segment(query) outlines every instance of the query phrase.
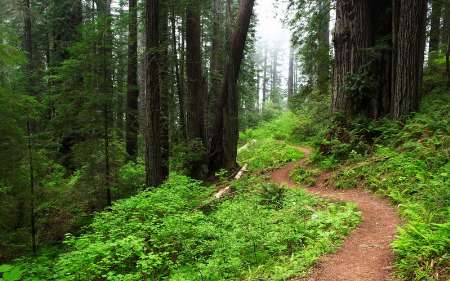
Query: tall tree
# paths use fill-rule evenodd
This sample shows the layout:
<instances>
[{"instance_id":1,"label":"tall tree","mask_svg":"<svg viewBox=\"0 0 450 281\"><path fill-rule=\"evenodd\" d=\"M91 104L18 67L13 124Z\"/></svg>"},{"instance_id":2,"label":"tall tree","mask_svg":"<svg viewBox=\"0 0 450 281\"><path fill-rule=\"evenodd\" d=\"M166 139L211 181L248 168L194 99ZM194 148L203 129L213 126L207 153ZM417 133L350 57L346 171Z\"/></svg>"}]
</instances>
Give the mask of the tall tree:
<instances>
[{"instance_id":1,"label":"tall tree","mask_svg":"<svg viewBox=\"0 0 450 281\"><path fill-rule=\"evenodd\" d=\"M200 0L192 0L190 5L187 6L186 13L186 67L188 90L186 109L187 136L189 140L201 140L204 144L206 140L205 131L205 118L204 113L205 107L205 98L203 90L203 77L201 51L201 33L200 10Z\"/></svg>"},{"instance_id":2,"label":"tall tree","mask_svg":"<svg viewBox=\"0 0 450 281\"><path fill-rule=\"evenodd\" d=\"M111 184L111 164L110 160L111 148L111 137L112 111L111 111L113 95L113 71L112 67L113 53L112 49L113 45L112 25L111 4L111 0L96 0L97 8L100 20L101 36L102 36L99 51L101 59L99 72L101 73L99 78L98 89L102 97L103 125L104 154L105 170L104 181L106 193L106 199L107 205L111 205L112 201Z\"/></svg>"},{"instance_id":3,"label":"tall tree","mask_svg":"<svg viewBox=\"0 0 450 281\"><path fill-rule=\"evenodd\" d=\"M420 94L422 82L423 67L425 44L425 30L426 24L427 0L396 0L396 5L394 8L394 17L399 19L395 23L399 25L394 27L395 60L392 98L391 109L391 113L394 118L399 119L403 118L409 113L418 109L420 100Z\"/></svg>"},{"instance_id":4,"label":"tall tree","mask_svg":"<svg viewBox=\"0 0 450 281\"><path fill-rule=\"evenodd\" d=\"M288 85L288 102L290 101L293 95L294 91L294 49L292 45L293 44L291 44L289 56L289 60Z\"/></svg>"},{"instance_id":5,"label":"tall tree","mask_svg":"<svg viewBox=\"0 0 450 281\"><path fill-rule=\"evenodd\" d=\"M176 33L177 26L175 10L175 5L173 1L171 3L171 15L170 19L171 23L172 48L172 54L174 61L173 66L174 64L174 69L178 102L179 130L181 131L181 135L186 139L185 105L184 74L182 64L183 58L179 58L179 54L178 49L179 48L177 32Z\"/></svg>"},{"instance_id":6,"label":"tall tree","mask_svg":"<svg viewBox=\"0 0 450 281\"><path fill-rule=\"evenodd\" d=\"M420 97L425 41L426 0L407 1L397 0L393 2L387 0L372 2L367 0L356 2L348 0L339 0L336 5L336 24L334 40L335 48L335 58L332 108L334 112L344 113L348 117L359 115L371 118L377 118L390 113L395 119L400 119L418 108ZM386 16L392 18L393 24L385 21Z\"/></svg>"},{"instance_id":7,"label":"tall tree","mask_svg":"<svg viewBox=\"0 0 450 281\"><path fill-rule=\"evenodd\" d=\"M214 111L214 106L220 94L220 86L223 76L224 54L223 56L224 48L224 41L223 43L224 36L223 27L224 23L223 12L224 5L223 0L213 0L213 14L212 33L211 48L210 71L210 85L211 85L208 98L208 120L209 128L212 124L212 120ZM208 128L208 132L212 129Z\"/></svg>"},{"instance_id":8,"label":"tall tree","mask_svg":"<svg viewBox=\"0 0 450 281\"><path fill-rule=\"evenodd\" d=\"M160 56L159 53L160 49L159 26L159 0L146 0L145 12L146 26L146 78L145 117L145 147L146 181L147 185L155 187L160 185L164 180L166 176L163 172L161 144L160 138L161 132L160 122L161 118L160 78L159 63Z\"/></svg>"},{"instance_id":9,"label":"tall tree","mask_svg":"<svg viewBox=\"0 0 450 281\"><path fill-rule=\"evenodd\" d=\"M126 151L131 159L135 160L137 154L138 124L138 98L139 94L138 79L138 55L137 51L138 46L137 39L138 24L137 15L137 0L129 0L129 19L128 25L129 29L128 42L128 63L127 86L127 97L126 120Z\"/></svg>"},{"instance_id":10,"label":"tall tree","mask_svg":"<svg viewBox=\"0 0 450 281\"><path fill-rule=\"evenodd\" d=\"M329 26L330 20L331 5L330 0L319 0L319 8L317 33L318 43L318 49L319 55L313 59L318 59L317 66L317 86L322 96L327 95L329 91L330 73L330 61L331 63L329 52L330 54L330 30Z\"/></svg>"},{"instance_id":11,"label":"tall tree","mask_svg":"<svg viewBox=\"0 0 450 281\"><path fill-rule=\"evenodd\" d=\"M441 27L442 5L443 4L442 0L431 0L432 5L431 12L431 21L429 45L429 49L430 55L432 52L436 52L439 50L440 38Z\"/></svg>"},{"instance_id":12,"label":"tall tree","mask_svg":"<svg viewBox=\"0 0 450 281\"><path fill-rule=\"evenodd\" d=\"M160 21L159 25L160 31L160 48L161 48L159 64L160 78L160 108L161 112L160 119L160 127L161 161L161 167L164 177L169 174L169 156L170 152L169 141L169 129L170 125L169 110L169 69L169 57L168 53L169 43L169 30L168 23L169 3L166 2L160 5L160 15L159 13Z\"/></svg>"},{"instance_id":13,"label":"tall tree","mask_svg":"<svg viewBox=\"0 0 450 281\"><path fill-rule=\"evenodd\" d=\"M30 118L27 122L28 148L29 179L30 191L30 223L32 246L33 253L35 254L37 250L37 243L36 239L37 233L36 225L35 202L35 176L33 156L34 151L33 140L34 127ZM24 0L24 48L27 58L26 74L27 82L27 88L28 94L32 96L35 95L34 89L33 74L34 69L33 56L32 22L31 9L31 4L30 0Z\"/></svg>"},{"instance_id":14,"label":"tall tree","mask_svg":"<svg viewBox=\"0 0 450 281\"><path fill-rule=\"evenodd\" d=\"M237 90L237 83L239 76L240 69L244 54L244 48L253 12L254 0L241 0L239 8L238 17L231 35L229 45L229 51L224 76L221 95L217 103L215 121L210 143L209 148L209 154L210 160L209 164L210 172L214 172L222 168L226 168L230 171L234 171L237 167L236 159L237 155L238 129L238 119L239 97Z\"/></svg>"},{"instance_id":15,"label":"tall tree","mask_svg":"<svg viewBox=\"0 0 450 281\"><path fill-rule=\"evenodd\" d=\"M264 53L264 57L263 72L263 88L262 93L263 91L262 102L262 106L264 110L264 106L267 100L267 93L268 75L268 51L266 46Z\"/></svg>"}]
</instances>

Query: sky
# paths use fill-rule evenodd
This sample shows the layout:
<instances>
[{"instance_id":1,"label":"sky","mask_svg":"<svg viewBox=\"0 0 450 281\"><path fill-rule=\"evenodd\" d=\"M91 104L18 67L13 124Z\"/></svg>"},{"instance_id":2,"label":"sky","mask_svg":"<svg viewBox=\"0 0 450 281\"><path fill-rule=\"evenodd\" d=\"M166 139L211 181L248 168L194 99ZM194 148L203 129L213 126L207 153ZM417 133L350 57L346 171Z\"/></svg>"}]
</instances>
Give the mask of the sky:
<instances>
[{"instance_id":1,"label":"sky","mask_svg":"<svg viewBox=\"0 0 450 281\"><path fill-rule=\"evenodd\" d=\"M286 88L288 71L288 65L290 41L291 34L288 28L284 26L280 17L287 12L284 6L277 7L274 3L282 1L272 0L256 0L255 14L258 16L257 35L259 46L263 45L276 46L280 51L279 64L280 62L279 68L282 81L282 88Z\"/></svg>"}]
</instances>

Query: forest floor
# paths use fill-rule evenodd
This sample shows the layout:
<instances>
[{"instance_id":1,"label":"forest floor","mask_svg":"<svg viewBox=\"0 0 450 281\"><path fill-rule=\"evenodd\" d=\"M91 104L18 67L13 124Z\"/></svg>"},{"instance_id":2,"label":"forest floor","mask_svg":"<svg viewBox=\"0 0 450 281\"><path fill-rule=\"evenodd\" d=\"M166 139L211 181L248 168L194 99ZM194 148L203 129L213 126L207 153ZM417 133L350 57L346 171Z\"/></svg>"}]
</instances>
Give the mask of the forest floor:
<instances>
[{"instance_id":1,"label":"forest floor","mask_svg":"<svg viewBox=\"0 0 450 281\"><path fill-rule=\"evenodd\" d=\"M342 246L336 253L325 256L317 263L309 277L295 278L290 280L315 281L393 281L393 267L394 255L390 246L395 237L397 227L401 222L396 210L387 200L379 198L367 191L360 189L338 190L329 186L328 181L332 173L324 172L319 175L314 186L305 189L309 192L332 200L354 202L358 207L362 216L362 224L347 237ZM305 154L305 158L282 167L272 172L271 180L276 183L285 185L291 188L301 187L290 179L290 172L298 167L308 168L306 160L311 153L311 149L303 147L295 147Z\"/></svg>"}]
</instances>

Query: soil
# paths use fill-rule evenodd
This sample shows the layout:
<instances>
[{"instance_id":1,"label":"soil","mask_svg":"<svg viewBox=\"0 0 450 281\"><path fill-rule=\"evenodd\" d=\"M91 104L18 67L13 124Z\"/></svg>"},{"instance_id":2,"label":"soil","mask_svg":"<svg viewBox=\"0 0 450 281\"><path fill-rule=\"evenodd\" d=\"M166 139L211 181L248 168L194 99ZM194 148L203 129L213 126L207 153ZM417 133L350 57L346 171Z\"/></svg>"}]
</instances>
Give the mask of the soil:
<instances>
[{"instance_id":1,"label":"soil","mask_svg":"<svg viewBox=\"0 0 450 281\"><path fill-rule=\"evenodd\" d=\"M342 246L336 253L327 255L320 259L308 277L300 277L291 279L300 281L392 281L396 280L393 276L393 263L394 257L390 245L395 237L400 220L395 207L390 204L388 200L376 197L368 191L361 189L338 190L329 186L328 180L332 174L324 171L319 177L314 187L304 188L309 192L332 200L354 202L358 207L362 216L362 222L345 240ZM289 176L289 172L299 166L307 166L305 160L301 160L289 164L271 173L271 181L293 188L301 187L292 181ZM297 149L305 154L305 159L311 152L309 148L298 147Z\"/></svg>"}]
</instances>

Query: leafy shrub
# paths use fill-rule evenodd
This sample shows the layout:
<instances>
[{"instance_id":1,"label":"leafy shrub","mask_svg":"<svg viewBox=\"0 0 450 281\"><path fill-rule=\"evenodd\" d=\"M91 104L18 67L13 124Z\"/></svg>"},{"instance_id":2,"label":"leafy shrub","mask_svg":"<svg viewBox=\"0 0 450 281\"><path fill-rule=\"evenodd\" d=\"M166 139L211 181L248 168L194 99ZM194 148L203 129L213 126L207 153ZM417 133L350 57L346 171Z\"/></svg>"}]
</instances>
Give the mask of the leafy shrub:
<instances>
[{"instance_id":1,"label":"leafy shrub","mask_svg":"<svg viewBox=\"0 0 450 281\"><path fill-rule=\"evenodd\" d=\"M316 169L306 169L302 167L295 168L297 169L292 170L290 174L290 178L295 182L301 184L305 184L308 186L314 186L316 182L316 177L319 175L320 171Z\"/></svg>"},{"instance_id":2,"label":"leafy shrub","mask_svg":"<svg viewBox=\"0 0 450 281\"><path fill-rule=\"evenodd\" d=\"M253 143L250 143L247 149L243 150L239 153L238 158L239 163L244 164L248 164L248 168L253 171L255 170L270 169L279 167L284 164L293 161L300 159L304 155L293 147L290 146L283 142L267 139L269 140L260 140Z\"/></svg>"}]
</instances>

